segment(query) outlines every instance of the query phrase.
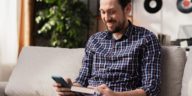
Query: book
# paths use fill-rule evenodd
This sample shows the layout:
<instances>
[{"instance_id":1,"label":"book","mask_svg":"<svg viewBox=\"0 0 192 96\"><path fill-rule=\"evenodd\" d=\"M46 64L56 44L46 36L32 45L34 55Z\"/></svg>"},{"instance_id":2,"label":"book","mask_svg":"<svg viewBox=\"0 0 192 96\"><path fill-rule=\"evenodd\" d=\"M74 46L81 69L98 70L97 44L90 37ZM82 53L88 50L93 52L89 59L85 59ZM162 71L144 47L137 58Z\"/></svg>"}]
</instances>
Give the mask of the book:
<instances>
[{"instance_id":1,"label":"book","mask_svg":"<svg viewBox=\"0 0 192 96\"><path fill-rule=\"evenodd\" d=\"M76 92L87 94L98 94L98 93L94 88L80 87L75 86L71 86L71 91Z\"/></svg>"}]
</instances>

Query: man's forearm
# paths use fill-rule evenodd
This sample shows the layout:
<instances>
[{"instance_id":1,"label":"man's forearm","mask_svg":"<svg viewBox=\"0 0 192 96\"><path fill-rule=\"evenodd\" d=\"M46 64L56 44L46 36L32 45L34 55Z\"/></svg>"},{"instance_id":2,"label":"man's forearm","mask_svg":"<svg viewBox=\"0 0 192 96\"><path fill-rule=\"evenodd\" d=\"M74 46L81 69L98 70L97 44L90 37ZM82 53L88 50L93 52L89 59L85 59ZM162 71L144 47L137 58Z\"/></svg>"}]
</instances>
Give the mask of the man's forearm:
<instances>
[{"instance_id":1,"label":"man's forearm","mask_svg":"<svg viewBox=\"0 0 192 96\"><path fill-rule=\"evenodd\" d=\"M116 92L116 95L119 96L146 96L146 92L142 89L136 89L134 90L121 92Z\"/></svg>"}]
</instances>

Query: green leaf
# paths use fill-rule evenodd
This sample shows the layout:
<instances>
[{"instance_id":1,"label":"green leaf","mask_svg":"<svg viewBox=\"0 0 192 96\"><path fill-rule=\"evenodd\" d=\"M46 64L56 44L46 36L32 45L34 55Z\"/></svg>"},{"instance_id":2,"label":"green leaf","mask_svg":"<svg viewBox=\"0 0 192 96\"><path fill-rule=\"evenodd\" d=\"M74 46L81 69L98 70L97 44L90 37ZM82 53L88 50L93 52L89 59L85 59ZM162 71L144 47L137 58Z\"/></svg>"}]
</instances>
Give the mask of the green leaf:
<instances>
[{"instance_id":1,"label":"green leaf","mask_svg":"<svg viewBox=\"0 0 192 96\"><path fill-rule=\"evenodd\" d=\"M35 19L36 23L39 24L42 19L42 17L41 16L37 16Z\"/></svg>"},{"instance_id":2,"label":"green leaf","mask_svg":"<svg viewBox=\"0 0 192 96\"><path fill-rule=\"evenodd\" d=\"M40 2L43 4L48 7L38 11L36 14L35 20L37 24L39 24L38 32L36 33L41 34L46 34L40 36L48 36L50 37L45 37L43 38L48 38L50 42L50 46L59 47L68 47L72 48L77 47L81 47L85 41L87 32L88 24L90 22L88 18L90 18L89 16L90 11L87 8L85 4L80 1L82 0L35 0Z\"/></svg>"},{"instance_id":3,"label":"green leaf","mask_svg":"<svg viewBox=\"0 0 192 96\"><path fill-rule=\"evenodd\" d=\"M55 0L43 0L46 2L44 3L52 4L57 1Z\"/></svg>"}]
</instances>

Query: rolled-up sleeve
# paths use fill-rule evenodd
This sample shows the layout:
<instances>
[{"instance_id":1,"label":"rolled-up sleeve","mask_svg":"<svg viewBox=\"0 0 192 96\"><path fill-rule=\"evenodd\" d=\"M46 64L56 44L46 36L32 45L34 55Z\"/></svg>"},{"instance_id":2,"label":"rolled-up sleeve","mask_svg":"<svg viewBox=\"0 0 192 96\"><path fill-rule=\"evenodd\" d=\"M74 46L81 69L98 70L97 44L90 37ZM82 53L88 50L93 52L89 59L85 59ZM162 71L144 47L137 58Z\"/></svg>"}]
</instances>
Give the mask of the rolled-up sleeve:
<instances>
[{"instance_id":1,"label":"rolled-up sleeve","mask_svg":"<svg viewBox=\"0 0 192 96\"><path fill-rule=\"evenodd\" d=\"M156 37L155 35L151 34L147 36L146 35L145 42L145 46L143 50L144 50L143 52L142 65L141 69L142 73L142 86L141 88L146 92L147 96L158 96L160 92L160 87L161 79L160 81L161 67L160 62L161 48L159 42Z\"/></svg>"},{"instance_id":2,"label":"rolled-up sleeve","mask_svg":"<svg viewBox=\"0 0 192 96\"><path fill-rule=\"evenodd\" d=\"M92 69L93 57L94 52L91 50L92 45L93 35L88 41L85 49L85 53L84 57L82 61L82 66L79 73L78 77L77 77L75 82L80 84L85 87L88 86L88 79L90 78Z\"/></svg>"}]
</instances>

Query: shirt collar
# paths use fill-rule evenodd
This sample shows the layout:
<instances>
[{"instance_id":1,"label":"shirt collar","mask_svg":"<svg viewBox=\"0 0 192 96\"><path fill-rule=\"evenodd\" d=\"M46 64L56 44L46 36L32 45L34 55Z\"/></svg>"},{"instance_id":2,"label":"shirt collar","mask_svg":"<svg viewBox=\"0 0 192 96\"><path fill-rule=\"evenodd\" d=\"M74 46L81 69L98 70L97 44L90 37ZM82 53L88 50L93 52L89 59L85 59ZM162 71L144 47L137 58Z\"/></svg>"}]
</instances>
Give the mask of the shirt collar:
<instances>
[{"instance_id":1,"label":"shirt collar","mask_svg":"<svg viewBox=\"0 0 192 96\"><path fill-rule=\"evenodd\" d=\"M128 22L128 26L126 30L123 34L123 37L121 38L128 38L130 35L131 37L133 26L132 22L128 20L129 24ZM106 39L112 39L112 33L107 31L105 32L107 32Z\"/></svg>"}]
</instances>

